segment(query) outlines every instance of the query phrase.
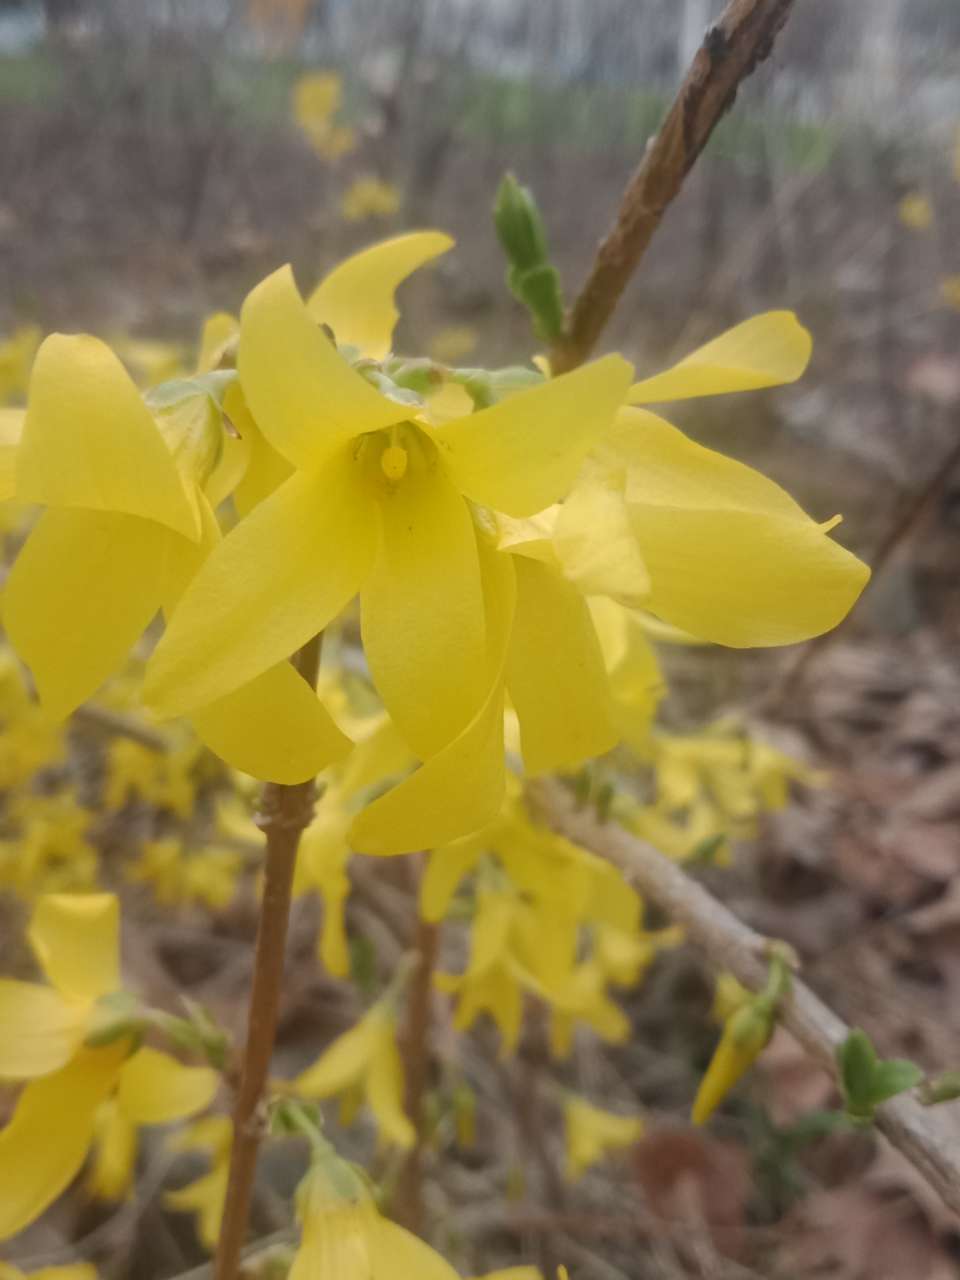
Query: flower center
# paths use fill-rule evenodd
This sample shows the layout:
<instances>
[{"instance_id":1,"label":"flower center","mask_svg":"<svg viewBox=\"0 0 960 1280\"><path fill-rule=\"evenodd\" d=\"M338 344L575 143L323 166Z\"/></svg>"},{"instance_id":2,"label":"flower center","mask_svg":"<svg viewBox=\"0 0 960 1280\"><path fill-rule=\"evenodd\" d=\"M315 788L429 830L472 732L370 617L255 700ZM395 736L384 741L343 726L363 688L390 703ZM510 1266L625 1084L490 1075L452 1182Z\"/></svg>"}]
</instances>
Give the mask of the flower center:
<instances>
[{"instance_id":1,"label":"flower center","mask_svg":"<svg viewBox=\"0 0 960 1280\"><path fill-rule=\"evenodd\" d=\"M408 454L405 448L398 444L392 443L383 450L380 459L381 468L387 480L394 484L401 481L406 473L408 464Z\"/></svg>"}]
</instances>

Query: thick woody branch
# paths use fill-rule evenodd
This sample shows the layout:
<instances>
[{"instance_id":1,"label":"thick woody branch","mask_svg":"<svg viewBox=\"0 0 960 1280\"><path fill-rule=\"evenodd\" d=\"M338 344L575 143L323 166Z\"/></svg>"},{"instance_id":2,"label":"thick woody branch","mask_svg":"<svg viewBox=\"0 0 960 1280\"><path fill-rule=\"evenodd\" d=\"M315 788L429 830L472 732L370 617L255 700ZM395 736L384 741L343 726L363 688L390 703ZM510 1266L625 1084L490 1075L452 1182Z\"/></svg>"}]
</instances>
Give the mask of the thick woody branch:
<instances>
[{"instance_id":1,"label":"thick woody branch","mask_svg":"<svg viewBox=\"0 0 960 1280\"><path fill-rule=\"evenodd\" d=\"M664 855L614 824L601 824L592 812L578 809L572 796L556 782L538 783L534 799L548 823L568 838L617 864L645 897L658 904L673 921L684 927L688 940L703 952L713 968L730 971L746 986L758 990L767 978L767 940L743 923L720 902ZM914 1167L953 1212L960 1214L960 1152L936 1117L909 1095L901 1095L882 1105L877 1111L876 1126ZM812 1056L831 1073L836 1072L835 1050L851 1031L801 980L794 978L791 994L781 1009L780 1020Z\"/></svg>"},{"instance_id":2,"label":"thick woody branch","mask_svg":"<svg viewBox=\"0 0 960 1280\"><path fill-rule=\"evenodd\" d=\"M571 310L565 331L549 353L554 374L574 368L589 356L662 219L721 118L732 105L739 86L768 55L793 6L795 0L731 0L719 20L707 32L659 132L650 140L643 158L625 190L615 225L600 244L589 276Z\"/></svg>"}]
</instances>

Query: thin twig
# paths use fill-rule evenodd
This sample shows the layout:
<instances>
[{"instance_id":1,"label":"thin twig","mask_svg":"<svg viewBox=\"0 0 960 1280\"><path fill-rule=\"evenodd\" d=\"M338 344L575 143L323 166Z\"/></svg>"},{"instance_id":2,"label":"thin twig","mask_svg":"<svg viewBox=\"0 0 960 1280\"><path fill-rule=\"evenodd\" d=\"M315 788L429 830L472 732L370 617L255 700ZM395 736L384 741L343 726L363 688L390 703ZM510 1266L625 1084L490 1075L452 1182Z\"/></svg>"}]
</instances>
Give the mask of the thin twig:
<instances>
[{"instance_id":1,"label":"thin twig","mask_svg":"<svg viewBox=\"0 0 960 1280\"><path fill-rule=\"evenodd\" d=\"M273 1051L278 1013L293 878L300 836L313 815L315 791L313 780L292 786L270 783L264 786L261 815L258 822L266 837L265 877L254 961L254 971L249 1007L247 1038L238 1081L233 1118L233 1140L227 1193L215 1264L215 1280L237 1280L247 1227L259 1146L264 1131L263 1098ZM321 642L318 635L292 659L297 670L312 686L316 683Z\"/></svg>"},{"instance_id":2,"label":"thin twig","mask_svg":"<svg viewBox=\"0 0 960 1280\"><path fill-rule=\"evenodd\" d=\"M556 782L539 782L533 798L548 822L569 838L616 863L649 899L656 902L672 920L684 927L688 940L704 952L714 968L731 971L744 985L758 990L766 978L768 940L749 928L699 884L657 850L613 824L601 824L591 812L577 809L573 797ZM910 1095L901 1095L878 1107L876 1125L952 1211L960 1215L960 1153L945 1127ZM835 1074L835 1051L851 1030L801 981L795 978L791 994L781 1010L781 1022L823 1067Z\"/></svg>"},{"instance_id":3,"label":"thin twig","mask_svg":"<svg viewBox=\"0 0 960 1280\"><path fill-rule=\"evenodd\" d=\"M719 20L708 30L659 132L649 142L644 156L626 188L614 227L599 245L590 274L571 310L565 329L549 354L554 374L574 368L589 356L668 208L721 118L733 104L739 86L768 55L793 6L795 0L731 0Z\"/></svg>"},{"instance_id":4,"label":"thin twig","mask_svg":"<svg viewBox=\"0 0 960 1280\"><path fill-rule=\"evenodd\" d=\"M416 1131L415 1144L409 1152L399 1175L391 1209L391 1216L410 1231L421 1234L424 1222L423 1177L427 1131L426 1094L431 1064L431 1038L433 979L438 953L439 929L438 924L418 918L414 943L417 959L408 990L405 1024L402 1039L402 1046L406 1077L406 1109Z\"/></svg>"}]
</instances>

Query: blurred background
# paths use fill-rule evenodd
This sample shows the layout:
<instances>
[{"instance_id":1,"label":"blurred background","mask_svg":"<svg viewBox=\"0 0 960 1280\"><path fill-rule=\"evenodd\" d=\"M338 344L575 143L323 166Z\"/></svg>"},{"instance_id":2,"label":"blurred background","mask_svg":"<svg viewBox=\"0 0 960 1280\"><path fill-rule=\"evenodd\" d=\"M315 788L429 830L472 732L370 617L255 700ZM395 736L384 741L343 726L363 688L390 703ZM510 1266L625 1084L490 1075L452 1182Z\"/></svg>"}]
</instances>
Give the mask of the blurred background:
<instances>
[{"instance_id":1,"label":"blurred background","mask_svg":"<svg viewBox=\"0 0 960 1280\"><path fill-rule=\"evenodd\" d=\"M960 1060L960 622L960 471L951 475L960 424L960 7L955 0L803 0L770 58L747 83L658 232L604 340L650 373L736 322L767 308L794 308L815 337L812 367L795 388L683 405L670 415L695 437L762 467L819 518L845 513L839 539L882 569L850 621L795 674L798 652L670 651L668 721L687 728L731 708L792 754L831 772L831 783L768 819L731 869L704 873L747 920L799 948L810 980L846 1019L866 1026L887 1053L906 1052L932 1068ZM35 342L50 329L93 332L111 342L145 384L190 365L205 315L238 308L245 292L277 264L291 260L304 289L344 254L402 229L436 225L456 235L457 250L404 289L399 350L464 364L518 363L536 352L524 315L507 291L490 212L496 185L507 169L536 192L569 298L575 295L625 185L721 0L0 0L0 403L20 404ZM589 1254L582 1276L827 1276L850 1280L936 1280L960 1274L960 1230L892 1154L845 1139L797 1167L796 1115L829 1101L830 1083L778 1036L755 1086L762 1104L722 1122L716 1139L671 1129L645 1139L629 1164L630 1201L600 1175L573 1204L552 1187L554 1213ZM616 1080L680 1115L694 1077L671 1064L706 1060L708 991L691 960L675 958L628 1004L640 1039L591 1066L593 1082ZM196 939L198 962L175 973L213 1003L235 1001L246 973L218 967ZM704 1235L692 1253L670 1242L694 1187ZM641 1243L608 1217L641 1208ZM296 989L285 1027L295 1041L305 993ZM760 1271L738 1262L745 1234ZM526 1243L539 1250L544 1229L531 1224Z\"/></svg>"}]
</instances>

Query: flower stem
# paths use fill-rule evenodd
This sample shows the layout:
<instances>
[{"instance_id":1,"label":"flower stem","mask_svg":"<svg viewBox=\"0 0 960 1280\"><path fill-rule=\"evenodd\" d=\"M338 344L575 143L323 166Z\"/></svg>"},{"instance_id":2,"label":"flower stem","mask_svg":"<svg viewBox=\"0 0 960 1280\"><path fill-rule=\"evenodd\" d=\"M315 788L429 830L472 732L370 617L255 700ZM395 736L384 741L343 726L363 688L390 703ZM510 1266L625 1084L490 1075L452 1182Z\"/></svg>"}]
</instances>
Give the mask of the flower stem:
<instances>
[{"instance_id":1,"label":"flower stem","mask_svg":"<svg viewBox=\"0 0 960 1280\"><path fill-rule=\"evenodd\" d=\"M258 1151L265 1128L263 1101L275 1038L293 879L300 836L313 816L315 788L313 780L290 786L267 782L264 786L259 824L266 837L264 888L256 942L253 978L249 1004L247 1039L240 1066L233 1116L234 1133L227 1192L215 1263L215 1280L237 1280L251 1203ZM316 685L321 641L318 635L291 659L296 669L312 685Z\"/></svg>"}]
</instances>

